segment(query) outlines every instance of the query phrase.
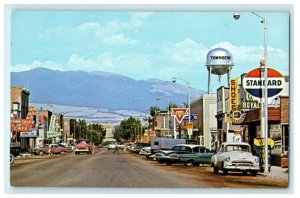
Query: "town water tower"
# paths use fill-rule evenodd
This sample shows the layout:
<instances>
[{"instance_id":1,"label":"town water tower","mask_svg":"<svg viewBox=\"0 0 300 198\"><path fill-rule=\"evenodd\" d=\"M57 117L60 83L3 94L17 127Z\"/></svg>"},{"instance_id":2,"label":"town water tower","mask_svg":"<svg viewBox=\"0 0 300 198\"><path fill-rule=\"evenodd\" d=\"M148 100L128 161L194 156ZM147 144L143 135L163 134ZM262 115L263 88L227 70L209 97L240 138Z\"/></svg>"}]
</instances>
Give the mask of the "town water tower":
<instances>
[{"instance_id":1,"label":"town water tower","mask_svg":"<svg viewBox=\"0 0 300 198\"><path fill-rule=\"evenodd\" d=\"M220 79L222 75L227 74L228 81L228 85L229 87L230 73L231 68L232 70L233 63L233 59L231 54L227 49L221 48L216 48L208 52L207 57L207 61L206 65L208 72L208 93L210 93L210 79L211 74L218 75L219 79L219 83L220 83Z\"/></svg>"}]
</instances>

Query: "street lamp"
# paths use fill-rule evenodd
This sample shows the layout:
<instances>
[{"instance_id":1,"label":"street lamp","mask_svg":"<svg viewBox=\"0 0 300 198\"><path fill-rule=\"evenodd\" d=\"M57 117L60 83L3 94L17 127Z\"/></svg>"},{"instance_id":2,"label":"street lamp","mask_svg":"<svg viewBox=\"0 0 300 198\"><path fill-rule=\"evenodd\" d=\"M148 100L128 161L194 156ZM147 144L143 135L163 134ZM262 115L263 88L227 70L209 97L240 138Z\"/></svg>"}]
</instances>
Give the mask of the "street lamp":
<instances>
[{"instance_id":1,"label":"street lamp","mask_svg":"<svg viewBox=\"0 0 300 198\"><path fill-rule=\"evenodd\" d=\"M190 105L190 85L189 87L190 83L189 82L181 78L175 77L174 76L172 82L175 83L176 83L177 78L178 79L183 81L187 84L188 94L188 110L189 112L188 117L189 123L190 121L191 116ZM189 140L190 139L191 139L192 132L189 130L193 130L192 129L188 129Z\"/></svg>"},{"instance_id":2,"label":"street lamp","mask_svg":"<svg viewBox=\"0 0 300 198\"><path fill-rule=\"evenodd\" d=\"M169 98L161 97L163 96L159 96L158 95L157 100L161 100L159 99L162 98L166 100L168 102L167 113L168 128L168 136L170 132L170 125L169 112L170 114L169 110L170 106L170 102ZM166 126L163 127L166 128Z\"/></svg>"},{"instance_id":3,"label":"street lamp","mask_svg":"<svg viewBox=\"0 0 300 198\"><path fill-rule=\"evenodd\" d=\"M261 70L264 74L264 89L262 92L262 98L264 98L264 102L262 102L261 109L261 130L263 137L264 135L265 143L265 157L264 155L265 161L264 173L269 173L268 166L268 90L267 86L268 78L268 66L267 62L268 50L268 46L267 48L268 43L267 30L268 30L267 21L267 15L266 13L262 16L254 12L250 12L253 14L257 16L261 19L263 20L260 22L264 24L264 58L261 62ZM240 17L240 14L236 11L233 16L237 21Z\"/></svg>"}]
</instances>

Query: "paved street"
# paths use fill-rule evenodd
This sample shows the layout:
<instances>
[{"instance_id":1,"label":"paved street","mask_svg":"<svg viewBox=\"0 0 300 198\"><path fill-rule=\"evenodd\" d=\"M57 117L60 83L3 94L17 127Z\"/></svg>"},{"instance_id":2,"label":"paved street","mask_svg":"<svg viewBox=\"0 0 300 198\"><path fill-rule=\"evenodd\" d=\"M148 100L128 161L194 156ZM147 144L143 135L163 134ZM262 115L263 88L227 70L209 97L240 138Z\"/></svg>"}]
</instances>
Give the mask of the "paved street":
<instances>
[{"instance_id":1,"label":"paved street","mask_svg":"<svg viewBox=\"0 0 300 198\"><path fill-rule=\"evenodd\" d=\"M180 164L169 166L154 161L148 160L144 157L133 153L123 154L114 154L106 149L101 148L91 155L87 155L83 154L79 155L70 154L64 155L42 156L31 157L27 159L17 159L11 167L11 186L39 187L99 187L160 188L286 188L288 185L287 177L275 177L259 175L255 177L250 175L244 176L239 173L230 173L225 176L221 173L217 175L212 172L212 168L208 166L192 167L186 167Z\"/></svg>"}]
</instances>

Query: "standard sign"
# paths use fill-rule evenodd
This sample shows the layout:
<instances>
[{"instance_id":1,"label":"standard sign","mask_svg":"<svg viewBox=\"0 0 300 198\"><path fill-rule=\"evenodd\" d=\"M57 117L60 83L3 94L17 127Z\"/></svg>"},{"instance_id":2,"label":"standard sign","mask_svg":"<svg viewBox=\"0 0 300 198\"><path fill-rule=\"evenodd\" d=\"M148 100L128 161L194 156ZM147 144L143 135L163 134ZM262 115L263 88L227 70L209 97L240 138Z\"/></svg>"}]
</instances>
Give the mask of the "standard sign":
<instances>
[{"instance_id":1,"label":"standard sign","mask_svg":"<svg viewBox=\"0 0 300 198\"><path fill-rule=\"evenodd\" d=\"M268 68L268 72L267 77L268 75L268 80L266 83L265 81L263 73L262 73L260 68L255 68L257 69L252 70L245 75L243 81L243 86L244 90L253 96L255 97L262 98L262 94L265 87L267 85L268 94L267 97L272 97L278 94L282 91L284 87L285 79L283 75L279 72L274 69L270 68Z\"/></svg>"}]
</instances>

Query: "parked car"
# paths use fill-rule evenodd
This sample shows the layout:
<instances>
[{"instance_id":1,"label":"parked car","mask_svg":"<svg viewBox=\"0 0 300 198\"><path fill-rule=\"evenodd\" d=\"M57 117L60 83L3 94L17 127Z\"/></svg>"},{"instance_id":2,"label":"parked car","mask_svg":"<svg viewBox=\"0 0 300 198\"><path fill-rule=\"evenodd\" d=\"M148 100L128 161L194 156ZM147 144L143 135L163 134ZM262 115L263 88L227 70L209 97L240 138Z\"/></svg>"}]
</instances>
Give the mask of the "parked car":
<instances>
[{"instance_id":1,"label":"parked car","mask_svg":"<svg viewBox=\"0 0 300 198\"><path fill-rule=\"evenodd\" d=\"M92 154L93 146L92 147L92 142L87 139L79 139L76 143L76 147L74 152L75 154L79 154L83 152L88 154Z\"/></svg>"},{"instance_id":2,"label":"parked car","mask_svg":"<svg viewBox=\"0 0 300 198\"><path fill-rule=\"evenodd\" d=\"M151 154L151 146L147 146L149 147L144 147L140 150L139 154L141 155L145 155L148 160L149 158L149 157Z\"/></svg>"},{"instance_id":3,"label":"parked car","mask_svg":"<svg viewBox=\"0 0 300 198\"><path fill-rule=\"evenodd\" d=\"M282 150L282 141L275 141L273 148L271 150L271 161L273 165L280 166L281 164L281 158L283 153Z\"/></svg>"},{"instance_id":4,"label":"parked car","mask_svg":"<svg viewBox=\"0 0 300 198\"><path fill-rule=\"evenodd\" d=\"M50 154L50 149L49 144L45 144L44 146L36 147L38 148L34 149L34 152L33 150L34 154L40 155L49 154Z\"/></svg>"},{"instance_id":5,"label":"parked car","mask_svg":"<svg viewBox=\"0 0 300 198\"><path fill-rule=\"evenodd\" d=\"M60 154L69 153L73 152L73 151L72 147L68 147L63 145L64 144L51 144L49 145L50 149L50 153L53 154Z\"/></svg>"},{"instance_id":6,"label":"parked car","mask_svg":"<svg viewBox=\"0 0 300 198\"><path fill-rule=\"evenodd\" d=\"M228 174L228 171L240 171L244 173L242 174L247 174L247 172L251 172L253 176L256 176L258 171L260 170L259 163L259 158L251 153L251 148L249 144L248 143L240 142L225 142L221 144L221 145L218 152L214 155L212 157L211 162L213 167L213 171L217 174L221 169L225 175Z\"/></svg>"},{"instance_id":7,"label":"parked car","mask_svg":"<svg viewBox=\"0 0 300 198\"><path fill-rule=\"evenodd\" d=\"M172 147L178 144L185 144L186 142L186 140L184 139L179 139L165 138L155 137L151 142L151 153L153 154L159 151L160 150L168 150L172 149Z\"/></svg>"},{"instance_id":8,"label":"parked car","mask_svg":"<svg viewBox=\"0 0 300 198\"><path fill-rule=\"evenodd\" d=\"M159 151L154 154L149 156L149 158L157 161L160 163L166 163L167 165L171 165L176 162L178 161L177 152L178 151L168 150L161 150Z\"/></svg>"},{"instance_id":9,"label":"parked car","mask_svg":"<svg viewBox=\"0 0 300 198\"><path fill-rule=\"evenodd\" d=\"M74 143L70 143L72 144L68 144L67 146L72 148L73 152L75 150L76 146Z\"/></svg>"},{"instance_id":10,"label":"parked car","mask_svg":"<svg viewBox=\"0 0 300 198\"><path fill-rule=\"evenodd\" d=\"M143 147L151 146L151 143L140 142L137 142L133 143L130 147L130 149L132 152L139 153Z\"/></svg>"},{"instance_id":11,"label":"parked car","mask_svg":"<svg viewBox=\"0 0 300 198\"><path fill-rule=\"evenodd\" d=\"M182 154L186 154L199 153L201 148L203 148L203 147L199 145L183 144L179 144L174 146L169 150L161 150L156 153L158 155L154 155L154 157L158 162L162 163L166 163L167 165L171 165L174 163L180 162L179 161L178 156ZM152 157L153 159L153 156Z\"/></svg>"},{"instance_id":12,"label":"parked car","mask_svg":"<svg viewBox=\"0 0 300 198\"><path fill-rule=\"evenodd\" d=\"M15 157L19 156L20 154L20 147L10 147L10 164L13 164L14 163Z\"/></svg>"},{"instance_id":13,"label":"parked car","mask_svg":"<svg viewBox=\"0 0 300 198\"><path fill-rule=\"evenodd\" d=\"M196 147L195 149L194 147L194 152L189 154L179 154L178 157L178 161L185 164L187 166L199 166L199 164L211 164L211 159L212 157L215 153L209 151L207 148L203 147Z\"/></svg>"}]
</instances>

